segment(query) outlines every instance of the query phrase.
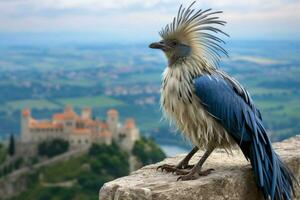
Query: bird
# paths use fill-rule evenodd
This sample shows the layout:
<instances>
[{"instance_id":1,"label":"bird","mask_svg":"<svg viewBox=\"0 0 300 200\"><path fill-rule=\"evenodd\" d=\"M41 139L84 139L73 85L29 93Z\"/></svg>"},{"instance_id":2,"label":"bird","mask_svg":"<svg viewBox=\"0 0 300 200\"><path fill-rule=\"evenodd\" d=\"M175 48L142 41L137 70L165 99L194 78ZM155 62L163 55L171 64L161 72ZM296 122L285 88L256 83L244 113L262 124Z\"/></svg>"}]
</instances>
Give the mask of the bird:
<instances>
[{"instance_id":1,"label":"bird","mask_svg":"<svg viewBox=\"0 0 300 200\"><path fill-rule=\"evenodd\" d=\"M214 150L218 148L224 149L229 153L236 145L240 148L246 159L250 162L256 184L263 195L264 199L279 200L286 200L291 199L294 192L293 184L297 181L291 171L283 162L274 150L263 121L261 113L254 103L248 91L235 79L225 72L219 69L220 62L223 56L229 56L224 47L225 43L224 38L229 38L228 34L220 29L227 23L218 16L223 12L210 9L196 9L193 1L188 7L180 6L176 16L159 33L161 40L150 44L149 48L162 50L168 61L162 75L160 102L163 116L175 125L187 139L191 141L193 147L183 160L176 165L163 164L157 168L163 171L172 172L178 175L178 181L192 180L213 173L213 169L203 170L202 166ZM206 151L195 165L189 165L189 161L200 148Z\"/></svg>"}]
</instances>

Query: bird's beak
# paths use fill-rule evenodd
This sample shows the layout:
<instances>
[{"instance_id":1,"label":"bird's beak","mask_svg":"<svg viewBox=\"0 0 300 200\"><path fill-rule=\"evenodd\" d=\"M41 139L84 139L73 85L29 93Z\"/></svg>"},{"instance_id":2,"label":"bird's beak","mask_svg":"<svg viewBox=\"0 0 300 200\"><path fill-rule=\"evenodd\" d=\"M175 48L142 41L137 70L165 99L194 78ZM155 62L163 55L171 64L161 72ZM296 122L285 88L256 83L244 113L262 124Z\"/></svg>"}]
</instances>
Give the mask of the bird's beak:
<instances>
[{"instance_id":1,"label":"bird's beak","mask_svg":"<svg viewBox=\"0 0 300 200\"><path fill-rule=\"evenodd\" d=\"M160 41L162 42L155 42L150 44L149 47L150 48L154 49L158 49L165 50L167 46L166 46L164 42Z\"/></svg>"}]
</instances>

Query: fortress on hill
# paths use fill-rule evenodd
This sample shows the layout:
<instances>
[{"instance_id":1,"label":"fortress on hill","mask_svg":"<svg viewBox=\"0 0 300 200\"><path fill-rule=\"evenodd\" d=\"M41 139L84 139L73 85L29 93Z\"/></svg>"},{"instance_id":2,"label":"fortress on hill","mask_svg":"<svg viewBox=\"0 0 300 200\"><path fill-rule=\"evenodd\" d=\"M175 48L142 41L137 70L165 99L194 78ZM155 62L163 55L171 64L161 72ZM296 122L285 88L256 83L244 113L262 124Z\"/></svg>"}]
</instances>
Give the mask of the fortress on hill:
<instances>
[{"instance_id":1,"label":"fortress on hill","mask_svg":"<svg viewBox=\"0 0 300 200\"><path fill-rule=\"evenodd\" d=\"M30 110L26 107L21 113L21 143L38 143L49 139L60 138L69 141L71 148L77 148L88 147L93 143L104 143L109 145L114 141L124 150L131 151L136 140L139 140L139 129L136 127L134 119L128 117L122 125L119 121L119 115L117 110L111 109L107 111L106 121L96 120L92 119L92 112L90 108L83 108L80 115L73 111L72 106L66 106L63 112L54 114L50 120L39 120L32 118Z\"/></svg>"}]
</instances>

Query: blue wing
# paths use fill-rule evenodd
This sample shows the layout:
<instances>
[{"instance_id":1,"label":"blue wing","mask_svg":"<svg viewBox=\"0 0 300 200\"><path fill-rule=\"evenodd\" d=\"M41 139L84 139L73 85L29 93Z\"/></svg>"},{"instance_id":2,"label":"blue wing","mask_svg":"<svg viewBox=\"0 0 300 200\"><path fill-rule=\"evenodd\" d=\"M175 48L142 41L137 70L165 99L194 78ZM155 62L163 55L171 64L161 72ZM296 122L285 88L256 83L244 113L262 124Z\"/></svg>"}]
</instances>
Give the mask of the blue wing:
<instances>
[{"instance_id":1,"label":"blue wing","mask_svg":"<svg viewBox=\"0 0 300 200\"><path fill-rule=\"evenodd\" d=\"M271 198L272 199L291 199L291 191L293 187L292 179L294 179L293 175L287 167L282 162L273 149L265 129L263 125L261 116L259 111L254 105L247 91L236 81L224 73L218 71L214 74L210 75L204 75L194 79L194 84L195 92L204 108L211 115L223 126L240 147L246 158L250 160L258 187L260 188L264 195L265 199Z\"/></svg>"},{"instance_id":2,"label":"blue wing","mask_svg":"<svg viewBox=\"0 0 300 200\"><path fill-rule=\"evenodd\" d=\"M254 123L256 115L259 111L255 108L247 92L242 93L238 93L237 87L235 82L235 85L226 78L224 78L223 74L216 74L214 75L205 75L194 79L194 85L196 93L205 109L219 121L228 132L234 138L236 142L240 143L242 142L251 141L252 137L251 133L246 130L250 128L255 130L256 123ZM260 114L256 116L260 118Z\"/></svg>"}]
</instances>

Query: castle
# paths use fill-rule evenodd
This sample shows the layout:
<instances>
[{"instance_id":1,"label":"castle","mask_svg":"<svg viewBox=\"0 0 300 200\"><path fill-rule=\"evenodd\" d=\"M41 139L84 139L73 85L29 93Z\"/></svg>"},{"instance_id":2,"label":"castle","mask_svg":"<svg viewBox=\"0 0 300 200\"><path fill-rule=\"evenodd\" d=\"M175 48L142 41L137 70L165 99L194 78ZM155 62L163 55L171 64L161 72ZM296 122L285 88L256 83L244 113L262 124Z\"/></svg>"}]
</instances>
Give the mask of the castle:
<instances>
[{"instance_id":1,"label":"castle","mask_svg":"<svg viewBox=\"0 0 300 200\"><path fill-rule=\"evenodd\" d=\"M86 108L82 109L80 116L73 110L71 106L66 106L63 112L54 114L51 120L39 120L32 118L30 110L26 107L21 113L21 143L38 143L49 139L60 138L69 141L70 147L75 148L89 147L93 143L99 143L110 144L114 141L124 150L131 151L136 140L139 140L139 130L135 125L135 120L128 117L122 125L119 121L119 115L117 110L111 109L107 111L106 121L96 120L92 119L92 112L90 108Z\"/></svg>"}]
</instances>

